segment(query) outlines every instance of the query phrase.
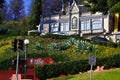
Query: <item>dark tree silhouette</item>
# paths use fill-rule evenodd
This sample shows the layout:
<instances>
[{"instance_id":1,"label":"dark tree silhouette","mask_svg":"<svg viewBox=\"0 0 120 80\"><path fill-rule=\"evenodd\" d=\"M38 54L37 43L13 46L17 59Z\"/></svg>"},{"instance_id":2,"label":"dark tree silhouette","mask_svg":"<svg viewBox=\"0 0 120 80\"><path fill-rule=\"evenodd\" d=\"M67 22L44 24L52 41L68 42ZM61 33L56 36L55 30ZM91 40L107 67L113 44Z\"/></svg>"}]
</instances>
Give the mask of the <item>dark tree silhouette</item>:
<instances>
[{"instance_id":1,"label":"dark tree silhouette","mask_svg":"<svg viewBox=\"0 0 120 80\"><path fill-rule=\"evenodd\" d=\"M0 24L3 20L3 12L4 0L0 0Z\"/></svg>"},{"instance_id":2,"label":"dark tree silhouette","mask_svg":"<svg viewBox=\"0 0 120 80\"><path fill-rule=\"evenodd\" d=\"M14 20L20 20L20 19L25 17L24 3L23 0L11 0L10 3L10 7L12 11Z\"/></svg>"}]
</instances>

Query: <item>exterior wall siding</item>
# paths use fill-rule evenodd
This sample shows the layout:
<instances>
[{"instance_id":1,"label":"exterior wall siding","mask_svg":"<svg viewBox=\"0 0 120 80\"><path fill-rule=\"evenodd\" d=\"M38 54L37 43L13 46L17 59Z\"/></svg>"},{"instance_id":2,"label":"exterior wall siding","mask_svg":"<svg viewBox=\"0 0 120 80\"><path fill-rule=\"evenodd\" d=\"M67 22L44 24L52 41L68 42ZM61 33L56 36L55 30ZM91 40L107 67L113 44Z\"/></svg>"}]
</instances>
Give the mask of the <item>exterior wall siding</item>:
<instances>
[{"instance_id":1,"label":"exterior wall siding","mask_svg":"<svg viewBox=\"0 0 120 80\"><path fill-rule=\"evenodd\" d=\"M104 28L106 32L109 32L109 22L108 18L104 18Z\"/></svg>"}]
</instances>

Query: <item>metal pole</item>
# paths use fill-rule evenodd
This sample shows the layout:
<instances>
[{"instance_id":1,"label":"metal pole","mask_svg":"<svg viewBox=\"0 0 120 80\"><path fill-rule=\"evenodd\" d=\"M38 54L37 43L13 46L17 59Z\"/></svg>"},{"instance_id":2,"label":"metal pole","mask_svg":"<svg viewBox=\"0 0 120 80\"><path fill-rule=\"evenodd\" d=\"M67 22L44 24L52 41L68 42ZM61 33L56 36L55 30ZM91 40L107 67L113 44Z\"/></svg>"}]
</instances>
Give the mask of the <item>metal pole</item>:
<instances>
[{"instance_id":1,"label":"metal pole","mask_svg":"<svg viewBox=\"0 0 120 80\"><path fill-rule=\"evenodd\" d=\"M91 65L90 76L90 80L92 80L92 69L93 65Z\"/></svg>"},{"instance_id":2,"label":"metal pole","mask_svg":"<svg viewBox=\"0 0 120 80\"><path fill-rule=\"evenodd\" d=\"M26 80L26 67L27 55L27 49L28 45L26 43L25 48L25 59L24 70L24 77Z\"/></svg>"},{"instance_id":3,"label":"metal pole","mask_svg":"<svg viewBox=\"0 0 120 80\"><path fill-rule=\"evenodd\" d=\"M18 49L17 55L17 59L16 70L16 80L18 80L18 76L19 68L19 57L20 51Z\"/></svg>"}]
</instances>

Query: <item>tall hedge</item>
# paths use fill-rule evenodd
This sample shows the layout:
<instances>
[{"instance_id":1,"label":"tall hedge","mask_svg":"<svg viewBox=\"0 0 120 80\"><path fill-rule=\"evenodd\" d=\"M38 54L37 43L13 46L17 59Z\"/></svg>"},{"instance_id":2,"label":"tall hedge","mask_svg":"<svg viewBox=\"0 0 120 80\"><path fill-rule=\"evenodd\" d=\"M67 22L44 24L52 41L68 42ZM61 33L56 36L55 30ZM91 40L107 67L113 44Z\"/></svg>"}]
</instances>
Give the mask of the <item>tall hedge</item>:
<instances>
[{"instance_id":1,"label":"tall hedge","mask_svg":"<svg viewBox=\"0 0 120 80\"><path fill-rule=\"evenodd\" d=\"M37 77L41 80L46 80L48 78L57 77L61 75L62 74L66 75L71 74L76 74L80 72L85 72L89 70L90 70L90 65L88 64L88 60L79 60L75 61L72 61L59 63L46 65L41 65L40 67L40 65L35 67L34 70L35 68L35 73ZM107 57L101 58L97 58L96 66L95 65L93 69L97 68L95 67L98 66L103 66L107 69L112 68L120 67L120 54L113 54L115 55L111 55Z\"/></svg>"},{"instance_id":2,"label":"tall hedge","mask_svg":"<svg viewBox=\"0 0 120 80\"><path fill-rule=\"evenodd\" d=\"M35 68L35 72L37 77L41 80L46 80L48 78L57 77L61 74L67 75L68 74L75 74L81 72L83 72L89 70L89 65L87 64L88 62L88 60L80 60L78 61L72 61L59 63L47 65L37 66Z\"/></svg>"}]
</instances>

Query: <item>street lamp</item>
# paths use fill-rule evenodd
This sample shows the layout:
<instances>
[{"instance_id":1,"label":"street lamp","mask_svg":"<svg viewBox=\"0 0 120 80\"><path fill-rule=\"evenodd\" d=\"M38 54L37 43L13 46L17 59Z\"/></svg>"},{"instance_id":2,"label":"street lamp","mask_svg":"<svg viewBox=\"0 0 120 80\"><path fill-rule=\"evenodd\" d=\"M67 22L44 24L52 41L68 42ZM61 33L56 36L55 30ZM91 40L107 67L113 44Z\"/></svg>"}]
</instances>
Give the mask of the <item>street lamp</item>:
<instances>
[{"instance_id":1,"label":"street lamp","mask_svg":"<svg viewBox=\"0 0 120 80\"><path fill-rule=\"evenodd\" d=\"M26 57L27 59L27 54L29 41L30 40L26 39L24 40L25 48L25 58L24 71L24 78L26 78L26 64L27 60Z\"/></svg>"}]
</instances>

